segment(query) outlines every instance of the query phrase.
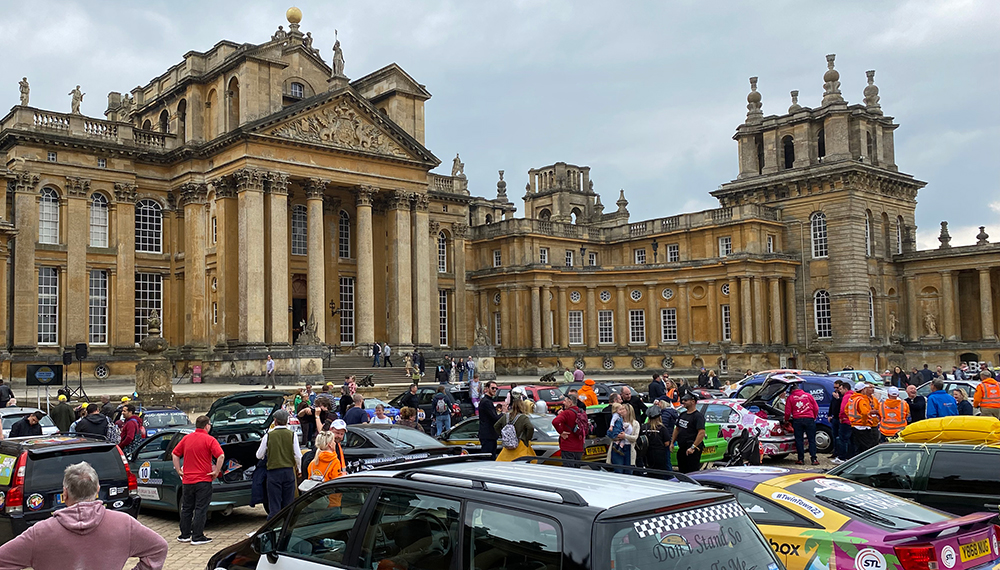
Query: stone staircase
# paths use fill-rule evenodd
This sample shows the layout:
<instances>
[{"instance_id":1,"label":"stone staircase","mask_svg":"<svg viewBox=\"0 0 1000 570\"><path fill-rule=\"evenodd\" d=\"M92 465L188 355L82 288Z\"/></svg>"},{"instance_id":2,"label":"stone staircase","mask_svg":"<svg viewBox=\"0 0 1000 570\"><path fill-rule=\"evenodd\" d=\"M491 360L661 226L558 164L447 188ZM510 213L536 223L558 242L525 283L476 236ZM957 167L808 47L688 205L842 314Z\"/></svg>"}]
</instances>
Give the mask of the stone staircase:
<instances>
[{"instance_id":1,"label":"stone staircase","mask_svg":"<svg viewBox=\"0 0 1000 570\"><path fill-rule=\"evenodd\" d=\"M399 363L395 357L392 358L394 367L372 367L372 358L350 354L341 354L327 360L323 373L326 382L332 382L337 389L336 393L339 394L339 388L343 383L345 376L354 375L359 380L370 374L374 374L373 379L376 386L386 386L399 387L399 392L412 381L406 376L402 354L398 357Z\"/></svg>"}]
</instances>

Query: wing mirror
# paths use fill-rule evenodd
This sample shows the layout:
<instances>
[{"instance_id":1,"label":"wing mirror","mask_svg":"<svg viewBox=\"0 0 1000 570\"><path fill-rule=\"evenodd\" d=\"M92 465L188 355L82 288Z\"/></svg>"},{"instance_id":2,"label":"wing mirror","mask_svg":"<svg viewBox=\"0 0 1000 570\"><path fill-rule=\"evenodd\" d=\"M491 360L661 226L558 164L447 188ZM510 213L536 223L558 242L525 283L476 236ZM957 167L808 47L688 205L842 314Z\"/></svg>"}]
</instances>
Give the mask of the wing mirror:
<instances>
[{"instance_id":1,"label":"wing mirror","mask_svg":"<svg viewBox=\"0 0 1000 570\"><path fill-rule=\"evenodd\" d=\"M277 550L277 532L274 530L267 530L254 536L251 542L253 550L262 555L269 555L274 554Z\"/></svg>"}]
</instances>

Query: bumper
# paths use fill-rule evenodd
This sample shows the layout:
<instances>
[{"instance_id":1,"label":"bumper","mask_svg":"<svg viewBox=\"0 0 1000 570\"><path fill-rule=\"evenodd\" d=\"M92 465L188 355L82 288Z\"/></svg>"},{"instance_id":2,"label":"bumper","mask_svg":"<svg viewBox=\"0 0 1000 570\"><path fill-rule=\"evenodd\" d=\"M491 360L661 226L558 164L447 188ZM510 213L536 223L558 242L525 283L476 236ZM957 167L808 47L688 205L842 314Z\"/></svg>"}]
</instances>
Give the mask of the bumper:
<instances>
[{"instance_id":1,"label":"bumper","mask_svg":"<svg viewBox=\"0 0 1000 570\"><path fill-rule=\"evenodd\" d=\"M795 451L795 444L794 435L781 436L760 438L761 444L764 456L772 456L790 453Z\"/></svg>"}]
</instances>

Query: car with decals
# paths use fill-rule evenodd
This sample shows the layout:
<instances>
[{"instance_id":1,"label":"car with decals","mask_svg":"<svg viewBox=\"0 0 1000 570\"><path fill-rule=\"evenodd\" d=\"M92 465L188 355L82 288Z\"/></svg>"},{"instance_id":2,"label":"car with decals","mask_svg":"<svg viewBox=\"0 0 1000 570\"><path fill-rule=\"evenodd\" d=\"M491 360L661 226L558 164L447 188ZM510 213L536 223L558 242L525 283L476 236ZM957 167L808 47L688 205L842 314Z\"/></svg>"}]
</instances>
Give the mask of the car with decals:
<instances>
[{"instance_id":1,"label":"car with decals","mask_svg":"<svg viewBox=\"0 0 1000 570\"><path fill-rule=\"evenodd\" d=\"M558 388L551 385L519 385L518 388L523 388L533 402L543 401L546 405L546 408L549 413L556 413L562 409L562 404L564 393ZM496 397L500 400L506 400L507 397L512 387L511 385L499 385Z\"/></svg>"},{"instance_id":2,"label":"car with decals","mask_svg":"<svg viewBox=\"0 0 1000 570\"><path fill-rule=\"evenodd\" d=\"M138 406L138 412L144 426L146 427L147 437L154 435L160 430L172 427L179 427L192 425L193 423L185 412L176 406L163 406L157 405L147 406L136 400L132 401ZM114 421L121 421L121 408L119 408L114 415Z\"/></svg>"},{"instance_id":3,"label":"car with decals","mask_svg":"<svg viewBox=\"0 0 1000 570\"><path fill-rule=\"evenodd\" d=\"M209 569L340 568L454 570L496 569L567 570L688 570L778 570L782 568L763 536L730 494L692 484L558 466L521 463L499 463L469 456L441 458L391 466L335 479L312 488L244 540L217 552L208 562Z\"/></svg>"},{"instance_id":4,"label":"car with decals","mask_svg":"<svg viewBox=\"0 0 1000 570\"><path fill-rule=\"evenodd\" d=\"M730 384L727 393L727 397L747 399L753 392L753 390L748 390L741 393L739 392L746 384L751 382L755 385L759 386L765 379L773 375L783 375L787 374L800 375L817 375L812 371L804 369L772 369L758 372L750 376L746 376L737 381Z\"/></svg>"},{"instance_id":5,"label":"car with decals","mask_svg":"<svg viewBox=\"0 0 1000 570\"><path fill-rule=\"evenodd\" d=\"M207 414L212 426L211 433L220 443L233 443L243 441L259 441L272 422L274 413L285 406L286 393L278 391L257 390L230 394L214 401Z\"/></svg>"},{"instance_id":6,"label":"car with decals","mask_svg":"<svg viewBox=\"0 0 1000 570\"><path fill-rule=\"evenodd\" d=\"M372 397L365 397L364 406L369 418L375 417L375 407L381 404L383 407L385 415L390 418L394 422L399 418L400 410L386 402L378 398Z\"/></svg>"},{"instance_id":7,"label":"car with decals","mask_svg":"<svg viewBox=\"0 0 1000 570\"><path fill-rule=\"evenodd\" d=\"M843 370L839 371L833 371L828 374L849 380L853 386L853 384L864 381L870 383L876 387L882 387L888 385L885 378L881 374L876 371L870 370Z\"/></svg>"},{"instance_id":8,"label":"car with decals","mask_svg":"<svg viewBox=\"0 0 1000 570\"><path fill-rule=\"evenodd\" d=\"M114 444L99 438L53 435L0 440L0 545L19 535L33 525L48 518L57 510L65 506L63 491L63 473L69 465L85 461L97 471L101 483L97 499L103 502L108 509L127 513L136 517L142 501L137 493L137 482L120 449Z\"/></svg>"},{"instance_id":9,"label":"car with decals","mask_svg":"<svg viewBox=\"0 0 1000 570\"><path fill-rule=\"evenodd\" d=\"M991 523L994 513L976 513L960 517L921 505L874 488L827 474L767 466L725 468L691 473L692 477L704 485L731 492L764 534L773 550L788 570L850 569L865 570L990 570L1000 563L997 545L999 528Z\"/></svg>"},{"instance_id":10,"label":"car with decals","mask_svg":"<svg viewBox=\"0 0 1000 570\"><path fill-rule=\"evenodd\" d=\"M817 451L822 454L831 452L833 448L832 428L827 414L833 399L834 383L838 378L833 376L817 375L807 375L775 374L763 379L755 378L748 381L738 392L734 399L743 400L743 406L749 409L755 406L764 411L768 419L784 424L784 407L785 395L792 385L799 382L803 390L811 394L816 400L819 410L817 421L816 441ZM878 388L876 398L885 399L887 392ZM789 450L794 452L794 444Z\"/></svg>"},{"instance_id":11,"label":"car with decals","mask_svg":"<svg viewBox=\"0 0 1000 570\"><path fill-rule=\"evenodd\" d=\"M990 511L997 514L1000 503L1000 446L953 443L894 443L879 445L831 469L831 474L865 484L928 506L959 515L964 515L981 511Z\"/></svg>"},{"instance_id":12,"label":"car with decals","mask_svg":"<svg viewBox=\"0 0 1000 570\"><path fill-rule=\"evenodd\" d=\"M732 456L740 437L745 434L759 438L762 456L780 459L795 451L794 434L784 429L783 422L766 417L766 412L756 412L752 404L749 408L740 400L728 399L703 400L697 403L697 408L705 417L707 426L711 423L718 426L725 457Z\"/></svg>"},{"instance_id":13,"label":"car with decals","mask_svg":"<svg viewBox=\"0 0 1000 570\"><path fill-rule=\"evenodd\" d=\"M534 428L534 435L532 441L532 448L539 457L561 457L559 446L559 434L552 425L552 421L556 416L549 414L544 415L532 414L529 417ZM459 446L471 453L477 453L481 451L481 445L478 434L479 424L479 418L470 418L458 424L437 439L450 446ZM584 453L584 461L605 461L610 443L610 438L592 435L587 438Z\"/></svg>"},{"instance_id":14,"label":"car with decals","mask_svg":"<svg viewBox=\"0 0 1000 570\"><path fill-rule=\"evenodd\" d=\"M717 423L706 421L706 433L703 441L704 447L701 458L703 464L710 464L714 462L723 460L727 454L727 442L723 437L720 430L721 426ZM610 426L612 413L609 405L588 406L587 412L592 434L606 435ZM671 452L671 464L677 466L677 451L676 446Z\"/></svg>"},{"instance_id":15,"label":"car with decals","mask_svg":"<svg viewBox=\"0 0 1000 570\"><path fill-rule=\"evenodd\" d=\"M646 393L638 390L626 383L610 381L612 382L597 382L592 386L600 404L608 404L611 394L620 393L624 387L629 387L633 395L639 395L640 399L646 401ZM562 383L557 386L560 391L565 394L571 389L579 390L584 384L583 382L575 382Z\"/></svg>"}]
</instances>

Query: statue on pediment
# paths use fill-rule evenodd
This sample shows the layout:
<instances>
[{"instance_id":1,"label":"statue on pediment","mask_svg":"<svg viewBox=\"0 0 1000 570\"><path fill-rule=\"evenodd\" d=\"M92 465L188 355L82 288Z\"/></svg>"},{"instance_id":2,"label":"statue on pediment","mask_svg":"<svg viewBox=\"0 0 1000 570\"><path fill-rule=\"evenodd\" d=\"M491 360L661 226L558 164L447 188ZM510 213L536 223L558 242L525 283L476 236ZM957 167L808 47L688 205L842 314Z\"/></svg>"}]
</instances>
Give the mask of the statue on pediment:
<instances>
[{"instance_id":1,"label":"statue on pediment","mask_svg":"<svg viewBox=\"0 0 1000 570\"><path fill-rule=\"evenodd\" d=\"M28 106L29 102L29 97L30 89L29 84L26 77L23 77L19 83L20 97L20 106Z\"/></svg>"},{"instance_id":2,"label":"statue on pediment","mask_svg":"<svg viewBox=\"0 0 1000 570\"><path fill-rule=\"evenodd\" d=\"M344 72L345 62L339 39L335 41L333 48L334 54L332 64L332 77L345 77Z\"/></svg>"},{"instance_id":3,"label":"statue on pediment","mask_svg":"<svg viewBox=\"0 0 1000 570\"><path fill-rule=\"evenodd\" d=\"M366 121L363 116L344 100L334 107L322 110L314 114L302 117L272 130L270 135L297 140L311 142L326 143L350 149L392 156L407 157L407 153L378 127Z\"/></svg>"},{"instance_id":4,"label":"statue on pediment","mask_svg":"<svg viewBox=\"0 0 1000 570\"><path fill-rule=\"evenodd\" d=\"M456 156L453 160L452 176L455 177L464 175L464 163L462 162L458 153L456 153Z\"/></svg>"},{"instance_id":5,"label":"statue on pediment","mask_svg":"<svg viewBox=\"0 0 1000 570\"><path fill-rule=\"evenodd\" d=\"M938 334L936 319L936 317L933 313L927 312L924 317L924 325L928 336L937 336Z\"/></svg>"},{"instance_id":6,"label":"statue on pediment","mask_svg":"<svg viewBox=\"0 0 1000 570\"><path fill-rule=\"evenodd\" d=\"M80 109L82 101L85 95L80 89L80 84L67 95L71 95L71 113L78 115L82 113Z\"/></svg>"}]
</instances>

